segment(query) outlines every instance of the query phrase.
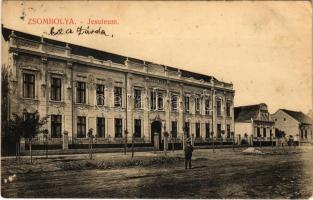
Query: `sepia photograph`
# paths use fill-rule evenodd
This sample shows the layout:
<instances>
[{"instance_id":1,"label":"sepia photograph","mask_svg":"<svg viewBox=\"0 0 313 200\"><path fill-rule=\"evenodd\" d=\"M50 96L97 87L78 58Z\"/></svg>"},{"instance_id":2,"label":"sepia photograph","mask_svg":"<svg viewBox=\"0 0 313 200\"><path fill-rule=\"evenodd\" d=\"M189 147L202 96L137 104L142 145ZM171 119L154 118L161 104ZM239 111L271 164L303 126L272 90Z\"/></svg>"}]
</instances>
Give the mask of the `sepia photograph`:
<instances>
[{"instance_id":1,"label":"sepia photograph","mask_svg":"<svg viewBox=\"0 0 313 200\"><path fill-rule=\"evenodd\" d=\"M313 199L313 124L312 11L312 1L122 1L34 1L2 0L1 39L1 198L80 198L117 199Z\"/></svg>"}]
</instances>

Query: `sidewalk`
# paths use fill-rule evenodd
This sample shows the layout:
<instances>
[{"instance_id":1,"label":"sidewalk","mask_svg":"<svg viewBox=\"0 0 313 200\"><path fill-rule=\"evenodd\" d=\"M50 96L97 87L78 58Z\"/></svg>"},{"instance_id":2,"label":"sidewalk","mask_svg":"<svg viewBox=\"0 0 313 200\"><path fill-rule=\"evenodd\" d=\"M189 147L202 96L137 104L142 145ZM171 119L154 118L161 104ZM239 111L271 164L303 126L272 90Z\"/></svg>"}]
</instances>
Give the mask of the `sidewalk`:
<instances>
[{"instance_id":1,"label":"sidewalk","mask_svg":"<svg viewBox=\"0 0 313 200\"><path fill-rule=\"evenodd\" d=\"M48 150L48 154L49 156L58 155L56 156L64 155L87 154L89 153L89 149L69 149L65 150L59 149L50 149ZM124 153L124 148L93 148L93 153ZM134 147L134 151L137 152L154 152L154 147ZM45 156L46 154L46 150L33 150L33 156ZM233 145L220 145L216 144L214 148L217 149L232 149ZM201 149L213 149L213 145L203 145L199 146L194 146L194 150ZM29 156L29 150L24 150L26 151L20 153L24 156ZM234 149L241 148L246 148L246 146L242 146L234 145ZM127 151L127 152L131 152L131 148L129 147L128 146ZM7 157L15 157L15 155L11 155L13 156L4 156ZM180 151L183 149L178 149L174 151ZM158 150L155 152L164 152ZM173 150L168 150L169 153Z\"/></svg>"},{"instance_id":2,"label":"sidewalk","mask_svg":"<svg viewBox=\"0 0 313 200\"><path fill-rule=\"evenodd\" d=\"M131 151L127 151L126 155L122 152L109 152L105 153L101 152L93 152L93 157L94 159L99 158L119 158L123 157L126 158L130 158L132 154L132 152ZM75 159L85 158L89 158L89 154L87 153L76 153L74 154L57 154L49 155L48 153L48 158L52 159L55 158L61 158L72 159L77 158ZM134 154L135 157L153 157L160 156L164 155L164 152L162 151L135 151ZM179 155L183 155L183 150L175 150L174 152L172 151L167 151L167 155L170 156ZM6 157L1 157L1 160L13 159L17 158L14 156L4 156ZM33 158L46 158L46 156L44 155L33 155ZM27 155L24 155L20 157L23 158L28 158L31 156Z\"/></svg>"},{"instance_id":3,"label":"sidewalk","mask_svg":"<svg viewBox=\"0 0 313 200\"><path fill-rule=\"evenodd\" d=\"M97 152L93 151L93 159L102 159L106 158L110 159L119 158L131 158L132 152L129 148L125 156L124 151L116 152ZM76 153L58 154L54 154L50 155L50 149L48 152L48 159L89 159L88 148L84 153L80 153L74 152ZM287 151L296 149L300 149L305 150L313 148L313 146L304 146L293 148L295 147L289 147L287 146L283 148L281 147L253 147L260 150L266 153L273 151ZM165 151L139 151L135 149L134 154L135 158L144 157L150 157L163 156ZM249 148L245 146L237 146L234 150L230 147L226 148L216 148L214 153L225 152L237 152L237 153L241 152L247 148ZM167 153L168 156L183 156L184 154L183 150L174 150L174 153L172 150L168 150ZM202 148L200 149L194 148L194 156L197 156L198 152L206 152L210 154L214 152L212 148L206 149ZM33 158L47 158L44 151L42 155L33 155ZM1 158L1 160L13 159L17 158L14 156L6 156ZM30 156L28 155L24 155L20 157L26 159Z\"/></svg>"}]
</instances>

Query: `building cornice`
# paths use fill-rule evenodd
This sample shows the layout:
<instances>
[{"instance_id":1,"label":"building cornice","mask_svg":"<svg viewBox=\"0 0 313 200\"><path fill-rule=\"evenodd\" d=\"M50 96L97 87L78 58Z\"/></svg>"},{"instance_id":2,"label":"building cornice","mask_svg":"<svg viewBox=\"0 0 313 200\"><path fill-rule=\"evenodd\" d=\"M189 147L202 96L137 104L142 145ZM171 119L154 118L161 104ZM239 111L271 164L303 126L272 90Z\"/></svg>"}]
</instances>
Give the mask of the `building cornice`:
<instances>
[{"instance_id":1,"label":"building cornice","mask_svg":"<svg viewBox=\"0 0 313 200\"><path fill-rule=\"evenodd\" d=\"M61 60L69 63L77 63L83 65L95 67L122 73L130 73L141 76L154 78L172 81L177 83L181 83L185 85L191 86L195 86L205 88L214 88L215 90L226 91L234 94L234 91L231 84L219 81L209 82L201 80L197 80L192 78L188 78L177 75L177 78L171 77L167 74L168 70L164 69L164 74L153 74L148 72L147 68L149 64L145 65L140 64L143 68L143 70L130 69L135 66L130 63L125 62L124 65L112 62L113 61L106 61L92 58L92 56L86 57L68 53L69 49L68 47L64 47L53 45L47 44L46 42L42 42L34 41L15 36L15 39L20 40L26 41L28 45L27 47L23 48L23 43L19 43L18 41L10 42L11 43L9 51L14 52L22 53L44 57ZM60 53L52 52L47 52L47 47L55 48L61 51ZM164 67L162 65L152 64L160 67ZM30 42L34 42L35 45L31 45ZM179 71L176 73L179 74Z\"/></svg>"}]
</instances>

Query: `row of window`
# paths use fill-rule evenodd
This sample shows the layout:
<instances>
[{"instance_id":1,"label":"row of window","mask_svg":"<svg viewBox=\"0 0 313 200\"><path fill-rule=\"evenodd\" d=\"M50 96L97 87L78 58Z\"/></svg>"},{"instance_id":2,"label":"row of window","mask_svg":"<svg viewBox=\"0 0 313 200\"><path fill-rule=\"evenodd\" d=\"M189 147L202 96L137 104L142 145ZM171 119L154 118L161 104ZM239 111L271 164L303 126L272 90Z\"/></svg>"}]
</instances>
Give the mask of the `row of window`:
<instances>
[{"instance_id":1,"label":"row of window","mask_svg":"<svg viewBox=\"0 0 313 200\"><path fill-rule=\"evenodd\" d=\"M62 131L62 116L60 115L51 115L51 137L55 138L57 137L61 137ZM86 138L87 131L86 122L86 117L82 116L78 116L77 119L77 138ZM96 119L96 136L99 137L105 137L105 118L99 117L97 118ZM115 137L117 138L121 138L122 136L122 119L118 118L114 118L115 132ZM134 132L135 137L141 137L141 120L139 119L135 119L134 121L134 125L135 129Z\"/></svg>"},{"instance_id":2,"label":"row of window","mask_svg":"<svg viewBox=\"0 0 313 200\"><path fill-rule=\"evenodd\" d=\"M264 128L258 127L256 128L257 132L257 137L267 137L267 130L266 129L268 128L262 127ZM270 137L272 134L272 130L270 127L269 131L270 129ZM261 133L261 129L262 131L262 136Z\"/></svg>"},{"instance_id":3,"label":"row of window","mask_svg":"<svg viewBox=\"0 0 313 200\"><path fill-rule=\"evenodd\" d=\"M201 126L201 124L199 123L195 123L195 136L196 138L200 138ZM211 123L205 123L205 136L206 138L210 138L211 137L210 124ZM187 137L190 137L190 122L185 122L185 126L184 126ZM222 126L221 124L217 124L217 138L222 138ZM227 138L231 138L231 128L230 124L227 124L226 127L226 136Z\"/></svg>"},{"instance_id":4,"label":"row of window","mask_svg":"<svg viewBox=\"0 0 313 200\"><path fill-rule=\"evenodd\" d=\"M62 115L51 115L51 137L61 137L62 129ZM86 121L86 117L82 116L77 116L77 138L85 138L87 132ZM99 117L96 120L96 136L101 138L106 136L105 125L105 118ZM115 134L115 138L121 138L123 134L122 133L123 130L122 125L122 118L115 118L114 120ZM141 119L134 119L134 137L142 137L142 124ZM177 121L172 121L171 126L172 130L171 131L172 137L177 138ZM195 123L195 137L200 138L201 127L201 123ZM210 139L210 123L205 123L205 137ZM187 135L187 137L190 137L190 122L185 122L185 132ZM217 124L217 138L221 138L222 131L221 128L221 124ZM228 123L226 132L227 134L227 138L231 137L230 129L230 125Z\"/></svg>"},{"instance_id":5,"label":"row of window","mask_svg":"<svg viewBox=\"0 0 313 200\"><path fill-rule=\"evenodd\" d=\"M26 98L35 98L35 76L32 74L23 73L23 96ZM150 110L164 110L164 92L157 90L152 90L150 93ZM61 78L51 77L51 100L56 101L61 101L61 93L62 83ZM76 103L86 103L86 83L78 81L76 89ZM102 106L100 105L105 105L105 85L97 84L96 87L96 104ZM122 107L122 87L114 87L114 107ZM138 89L134 89L134 108L138 109L142 108L142 90ZM171 111L176 112L178 109L178 94L173 93L170 100L171 104ZM201 104L200 97L195 96L194 100L195 108L195 114L200 114ZM190 113L190 96L186 95L184 98L184 109L185 113ZM217 98L216 102L217 110L217 115L222 115L222 99ZM210 99L206 98L204 103L205 109L205 114L210 115ZM231 102L226 100L226 115L229 116L231 115Z\"/></svg>"}]
</instances>

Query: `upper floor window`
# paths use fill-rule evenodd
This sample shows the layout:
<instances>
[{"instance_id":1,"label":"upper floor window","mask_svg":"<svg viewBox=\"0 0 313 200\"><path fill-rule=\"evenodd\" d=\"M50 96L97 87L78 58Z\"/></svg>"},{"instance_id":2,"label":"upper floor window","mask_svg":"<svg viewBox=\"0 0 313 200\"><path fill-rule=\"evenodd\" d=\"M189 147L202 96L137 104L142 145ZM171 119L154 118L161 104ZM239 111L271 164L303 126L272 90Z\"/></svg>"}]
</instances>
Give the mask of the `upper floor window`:
<instances>
[{"instance_id":1,"label":"upper floor window","mask_svg":"<svg viewBox=\"0 0 313 200\"><path fill-rule=\"evenodd\" d=\"M218 98L217 98L216 102L217 108L217 115L220 116L222 115L222 99Z\"/></svg>"},{"instance_id":2,"label":"upper floor window","mask_svg":"<svg viewBox=\"0 0 313 200\"><path fill-rule=\"evenodd\" d=\"M263 128L263 137L266 137L266 128Z\"/></svg>"},{"instance_id":3,"label":"upper floor window","mask_svg":"<svg viewBox=\"0 0 313 200\"><path fill-rule=\"evenodd\" d=\"M267 110L260 110L260 119L263 120L268 120L269 119L269 115Z\"/></svg>"},{"instance_id":4,"label":"upper floor window","mask_svg":"<svg viewBox=\"0 0 313 200\"><path fill-rule=\"evenodd\" d=\"M185 97L184 95L184 111L187 113L189 113L190 99L190 97L186 95Z\"/></svg>"},{"instance_id":5,"label":"upper floor window","mask_svg":"<svg viewBox=\"0 0 313 200\"><path fill-rule=\"evenodd\" d=\"M163 100L163 93L159 92L157 93L158 95L157 102L158 110L163 110L164 109Z\"/></svg>"},{"instance_id":6,"label":"upper floor window","mask_svg":"<svg viewBox=\"0 0 313 200\"><path fill-rule=\"evenodd\" d=\"M199 97L195 97L195 112L196 114L200 114L200 98Z\"/></svg>"},{"instance_id":7,"label":"upper floor window","mask_svg":"<svg viewBox=\"0 0 313 200\"><path fill-rule=\"evenodd\" d=\"M210 100L211 99L207 98L205 100L205 114L208 115L210 114Z\"/></svg>"},{"instance_id":8,"label":"upper floor window","mask_svg":"<svg viewBox=\"0 0 313 200\"><path fill-rule=\"evenodd\" d=\"M228 101L226 103L226 112L227 116L231 116L231 103L232 102Z\"/></svg>"},{"instance_id":9,"label":"upper floor window","mask_svg":"<svg viewBox=\"0 0 313 200\"><path fill-rule=\"evenodd\" d=\"M156 110L157 106L155 105L157 105L156 101L157 103L156 98L157 100L157 94L155 90L152 90L150 93L150 109L152 110Z\"/></svg>"},{"instance_id":10,"label":"upper floor window","mask_svg":"<svg viewBox=\"0 0 313 200\"><path fill-rule=\"evenodd\" d=\"M51 80L51 100L57 101L61 101L61 88L62 82L61 84L61 79L59 78L52 77Z\"/></svg>"},{"instance_id":11,"label":"upper floor window","mask_svg":"<svg viewBox=\"0 0 313 200\"><path fill-rule=\"evenodd\" d=\"M142 98L141 92L143 92L139 89L134 89L134 107L135 109L139 109L142 108L142 102L141 98Z\"/></svg>"},{"instance_id":12,"label":"upper floor window","mask_svg":"<svg viewBox=\"0 0 313 200\"><path fill-rule=\"evenodd\" d=\"M24 73L23 76L23 97L28 98L35 98L35 75L31 74Z\"/></svg>"},{"instance_id":13,"label":"upper floor window","mask_svg":"<svg viewBox=\"0 0 313 200\"><path fill-rule=\"evenodd\" d=\"M105 86L100 84L97 84L96 87L96 101L97 105L104 105L105 103Z\"/></svg>"},{"instance_id":14,"label":"upper floor window","mask_svg":"<svg viewBox=\"0 0 313 200\"><path fill-rule=\"evenodd\" d=\"M171 111L176 112L178 107L178 103L177 105L178 99L178 95L176 94L172 94L171 97Z\"/></svg>"},{"instance_id":15,"label":"upper floor window","mask_svg":"<svg viewBox=\"0 0 313 200\"><path fill-rule=\"evenodd\" d=\"M162 110L164 109L163 100L163 93L159 91L155 90L152 90L150 93L150 109L153 110Z\"/></svg>"},{"instance_id":16,"label":"upper floor window","mask_svg":"<svg viewBox=\"0 0 313 200\"><path fill-rule=\"evenodd\" d=\"M122 107L122 88L120 87L114 87L114 106L117 107Z\"/></svg>"},{"instance_id":17,"label":"upper floor window","mask_svg":"<svg viewBox=\"0 0 313 200\"><path fill-rule=\"evenodd\" d=\"M77 82L77 103L86 103L86 83L84 82Z\"/></svg>"}]
</instances>

